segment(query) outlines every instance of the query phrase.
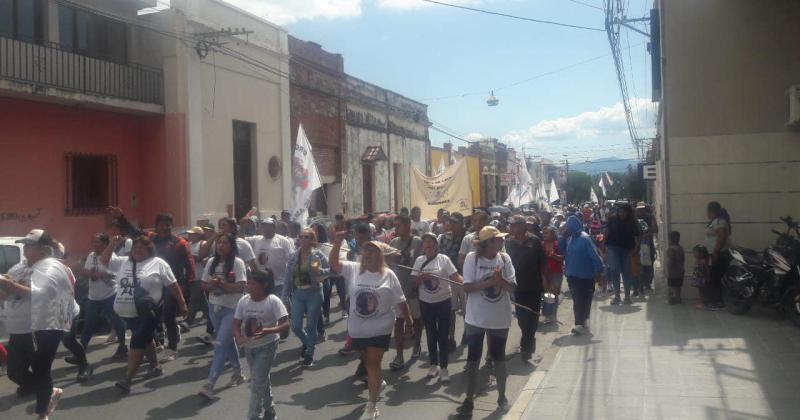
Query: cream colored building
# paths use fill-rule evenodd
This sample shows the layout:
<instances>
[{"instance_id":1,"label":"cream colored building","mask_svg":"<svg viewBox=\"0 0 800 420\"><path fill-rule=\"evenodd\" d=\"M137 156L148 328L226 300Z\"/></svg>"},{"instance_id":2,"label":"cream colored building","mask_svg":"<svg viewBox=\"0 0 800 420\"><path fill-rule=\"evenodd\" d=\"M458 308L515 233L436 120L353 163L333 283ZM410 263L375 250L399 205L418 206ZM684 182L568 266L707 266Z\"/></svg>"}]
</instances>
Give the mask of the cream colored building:
<instances>
[{"instance_id":1,"label":"cream colored building","mask_svg":"<svg viewBox=\"0 0 800 420\"><path fill-rule=\"evenodd\" d=\"M171 33L192 35L187 39L178 39L156 34L162 41L164 67L166 112L175 116L185 123L189 180L187 200L190 220L208 219L213 221L231 212L239 218L252 207L257 207L263 216L277 214L291 205L290 191L291 145L289 120L288 35L285 29L219 0L172 0L170 9L153 14L152 21ZM237 35L231 33L247 32Z\"/></svg>"},{"instance_id":2,"label":"cream colored building","mask_svg":"<svg viewBox=\"0 0 800 420\"><path fill-rule=\"evenodd\" d=\"M707 223L705 208L708 201L718 201L729 210L734 222L733 239L739 245L760 249L774 242L775 237L769 230L784 228L778 217L789 215L800 219L800 132L797 126L789 126L789 101L787 93L792 85L800 85L800 2L793 0L754 1L748 0L656 0L660 13L663 94L656 151L658 178L655 184L655 196L664 231L680 230L685 249L704 241L704 229Z\"/></svg>"}]
</instances>

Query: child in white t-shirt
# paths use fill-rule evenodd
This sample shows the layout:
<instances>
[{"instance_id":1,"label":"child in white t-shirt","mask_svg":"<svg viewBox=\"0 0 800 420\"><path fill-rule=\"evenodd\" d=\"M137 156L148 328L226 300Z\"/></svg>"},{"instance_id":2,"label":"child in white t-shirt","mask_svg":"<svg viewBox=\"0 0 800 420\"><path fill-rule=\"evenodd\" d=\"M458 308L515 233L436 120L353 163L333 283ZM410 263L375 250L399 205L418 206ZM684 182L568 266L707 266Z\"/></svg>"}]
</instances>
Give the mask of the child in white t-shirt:
<instances>
[{"instance_id":1,"label":"child in white t-shirt","mask_svg":"<svg viewBox=\"0 0 800 420\"><path fill-rule=\"evenodd\" d=\"M243 296L237 304L233 322L233 335L237 345L245 347L245 356L250 367L251 389L248 418L258 418L262 412L266 412L264 418L275 418L270 378L270 372L277 348L280 333L289 330L288 312L280 298L272 293L274 289L274 276L270 270L266 268L266 272L259 271L250 273L247 280L247 289L249 294Z\"/></svg>"}]
</instances>

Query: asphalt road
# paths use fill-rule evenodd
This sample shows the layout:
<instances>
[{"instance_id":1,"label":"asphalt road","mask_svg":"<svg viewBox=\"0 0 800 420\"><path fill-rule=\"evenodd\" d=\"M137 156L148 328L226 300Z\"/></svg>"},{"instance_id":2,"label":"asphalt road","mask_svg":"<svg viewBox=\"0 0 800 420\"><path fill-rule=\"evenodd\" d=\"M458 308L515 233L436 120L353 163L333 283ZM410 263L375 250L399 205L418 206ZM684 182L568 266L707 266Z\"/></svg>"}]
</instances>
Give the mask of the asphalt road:
<instances>
[{"instance_id":1,"label":"asphalt road","mask_svg":"<svg viewBox=\"0 0 800 420\"><path fill-rule=\"evenodd\" d=\"M62 362L67 351L62 347L53 369L55 385L65 390L53 419L197 419L246 418L249 393L247 385L226 389L218 388L217 399L209 404L196 395L208 373L212 350L195 339L205 330L201 325L183 336L178 360L164 364L164 376L149 380L137 376L130 394L122 396L112 384L124 375L124 364L109 361L115 345L103 346L104 337L95 337L90 345L88 357L95 367L95 374L89 382L81 384L74 382L76 368ZM298 365L299 340L293 335L280 344L271 378L278 417L284 419L357 419L362 413L367 400L366 385L351 379L358 363L355 356L340 356L337 352L345 339L346 323L340 312L332 310L327 341L317 347L315 366L304 369ZM451 383L446 386L425 377L428 367L426 345L423 337L423 351L419 360L409 360L410 348L406 350L407 369L391 373L387 367L395 354L394 349L387 352L383 362L385 379L388 384L382 393L379 408L384 419L441 419L454 418L455 410L463 399L464 386L463 371L467 349L461 346L452 354L450 367ZM507 346L509 378L506 395L513 404L534 369L541 369L552 359L554 338L567 334L572 302L566 300L558 312L565 324L541 326L534 364L524 363L515 352L520 336L516 323L512 326ZM0 378L0 418L13 419L32 417L34 402L32 397L18 398L15 394L15 385L6 378ZM474 418L502 418L502 413L495 410L497 394L488 369L482 368L482 393L476 400ZM222 387L227 383L230 373L226 371L217 383ZM458 316L456 337L460 337L463 320ZM338 304L334 296L333 307Z\"/></svg>"}]
</instances>

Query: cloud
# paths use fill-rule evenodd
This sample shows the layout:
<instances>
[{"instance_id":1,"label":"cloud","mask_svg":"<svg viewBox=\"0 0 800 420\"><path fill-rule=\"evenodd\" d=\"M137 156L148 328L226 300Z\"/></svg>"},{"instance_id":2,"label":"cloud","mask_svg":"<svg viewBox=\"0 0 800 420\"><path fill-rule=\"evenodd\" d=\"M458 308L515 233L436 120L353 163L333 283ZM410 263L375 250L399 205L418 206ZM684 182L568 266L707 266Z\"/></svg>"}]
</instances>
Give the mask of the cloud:
<instances>
[{"instance_id":1,"label":"cloud","mask_svg":"<svg viewBox=\"0 0 800 420\"><path fill-rule=\"evenodd\" d=\"M467 140L472 141L476 141L485 138L485 136L480 133L478 133L472 132L474 133L470 133L466 134L464 138Z\"/></svg>"},{"instance_id":2,"label":"cloud","mask_svg":"<svg viewBox=\"0 0 800 420\"><path fill-rule=\"evenodd\" d=\"M326 19L348 18L361 16L363 0L224 0L227 2L269 21L281 25L285 25L301 20Z\"/></svg>"},{"instance_id":3,"label":"cloud","mask_svg":"<svg viewBox=\"0 0 800 420\"><path fill-rule=\"evenodd\" d=\"M302 20L352 18L361 16L365 5L374 3L378 8L397 11L406 11L435 6L435 4L425 2L421 0L224 0L227 2L250 12L271 22L281 25L290 24ZM450 0L448 3L462 5L478 5L483 0Z\"/></svg>"},{"instance_id":4,"label":"cloud","mask_svg":"<svg viewBox=\"0 0 800 420\"><path fill-rule=\"evenodd\" d=\"M619 102L609 107L602 107L595 111L589 111L573 116L540 121L527 129L512 131L503 136L503 141L510 145L522 145L528 143L582 139L612 136L629 137L623 103ZM640 136L649 137L654 136L654 107L650 99L644 98L631 98L632 114Z\"/></svg>"}]
</instances>

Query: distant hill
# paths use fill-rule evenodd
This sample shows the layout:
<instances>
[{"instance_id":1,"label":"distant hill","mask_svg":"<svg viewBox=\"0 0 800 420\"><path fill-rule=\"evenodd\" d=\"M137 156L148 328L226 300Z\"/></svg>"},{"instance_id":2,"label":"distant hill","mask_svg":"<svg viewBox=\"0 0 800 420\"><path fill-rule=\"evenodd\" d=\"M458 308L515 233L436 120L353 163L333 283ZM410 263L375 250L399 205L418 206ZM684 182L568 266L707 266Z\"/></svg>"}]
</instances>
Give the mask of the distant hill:
<instances>
[{"instance_id":1,"label":"distant hill","mask_svg":"<svg viewBox=\"0 0 800 420\"><path fill-rule=\"evenodd\" d=\"M629 165L635 168L638 161L635 159L622 159L615 157L593 159L591 162L582 162L570 163L569 169L572 170L584 172L593 175L604 172L626 172Z\"/></svg>"}]
</instances>

